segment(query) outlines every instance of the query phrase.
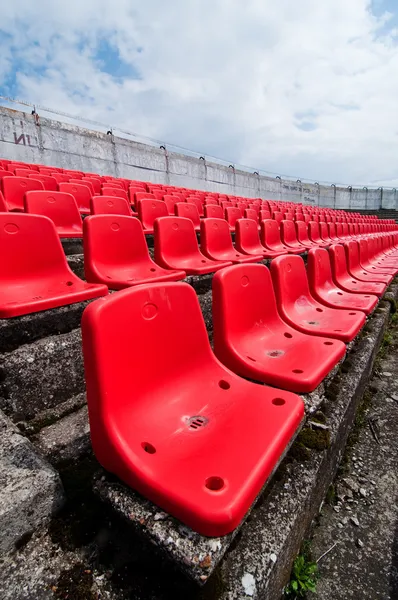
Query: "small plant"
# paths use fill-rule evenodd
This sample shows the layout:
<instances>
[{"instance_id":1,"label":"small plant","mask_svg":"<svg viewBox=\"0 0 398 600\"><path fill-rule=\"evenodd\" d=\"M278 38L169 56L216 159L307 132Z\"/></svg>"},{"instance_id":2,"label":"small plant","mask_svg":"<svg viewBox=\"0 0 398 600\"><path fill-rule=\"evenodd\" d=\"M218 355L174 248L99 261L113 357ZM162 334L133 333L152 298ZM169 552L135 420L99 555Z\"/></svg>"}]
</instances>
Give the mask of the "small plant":
<instances>
[{"instance_id":1,"label":"small plant","mask_svg":"<svg viewBox=\"0 0 398 600\"><path fill-rule=\"evenodd\" d=\"M318 568L317 563L310 561L306 553L297 556L294 562L290 581L285 590L285 598L294 599L301 599L305 598L308 591L315 592L316 588L316 584L318 577Z\"/></svg>"}]
</instances>

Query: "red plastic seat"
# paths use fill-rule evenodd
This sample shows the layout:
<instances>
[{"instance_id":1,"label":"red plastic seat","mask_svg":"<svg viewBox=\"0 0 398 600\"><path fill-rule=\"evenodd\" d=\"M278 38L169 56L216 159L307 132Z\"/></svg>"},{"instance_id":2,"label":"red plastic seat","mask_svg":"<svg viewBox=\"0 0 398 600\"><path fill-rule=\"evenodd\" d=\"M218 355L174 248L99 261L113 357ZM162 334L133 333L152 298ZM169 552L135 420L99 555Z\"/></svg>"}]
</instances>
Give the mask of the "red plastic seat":
<instances>
[{"instance_id":1,"label":"red plastic seat","mask_svg":"<svg viewBox=\"0 0 398 600\"><path fill-rule=\"evenodd\" d=\"M2 191L9 211L24 212L24 196L27 191L40 190L44 190L44 186L40 181L28 178L12 176L13 177L6 177L2 178Z\"/></svg>"},{"instance_id":2,"label":"red plastic seat","mask_svg":"<svg viewBox=\"0 0 398 600\"><path fill-rule=\"evenodd\" d=\"M155 260L158 264L167 269L181 269L190 275L200 275L214 272L232 264L230 261L217 261L207 258L199 249L195 231L191 220L180 217L163 217L156 219L154 225L155 247Z\"/></svg>"},{"instance_id":3,"label":"red plastic seat","mask_svg":"<svg viewBox=\"0 0 398 600\"><path fill-rule=\"evenodd\" d=\"M166 281L177 281L185 278L185 272L168 270L164 269L153 262L148 251L142 226L139 220L129 216L111 215L98 215L84 219L84 262L85 274L87 282L104 283L111 289L118 290L128 287L148 283Z\"/></svg>"},{"instance_id":4,"label":"red plastic seat","mask_svg":"<svg viewBox=\"0 0 398 600\"><path fill-rule=\"evenodd\" d=\"M0 192L0 212L8 212L8 208L3 195L1 191Z\"/></svg>"},{"instance_id":5,"label":"red plastic seat","mask_svg":"<svg viewBox=\"0 0 398 600\"><path fill-rule=\"evenodd\" d=\"M304 221L297 221L295 224L297 234L297 238L300 243L307 249L319 246L315 242L311 241L308 236L308 224Z\"/></svg>"},{"instance_id":6,"label":"red plastic seat","mask_svg":"<svg viewBox=\"0 0 398 600\"><path fill-rule=\"evenodd\" d=\"M389 285L393 278L393 275L389 274L384 274L372 273L363 268L360 263L358 241L351 241L344 244L347 262L347 267L350 274L360 281L368 282L377 282Z\"/></svg>"},{"instance_id":7,"label":"red plastic seat","mask_svg":"<svg viewBox=\"0 0 398 600\"><path fill-rule=\"evenodd\" d=\"M293 220L282 220L280 224L280 232L282 243L286 246L294 250L298 250L303 254L307 249L302 243L298 241L296 231L295 224Z\"/></svg>"},{"instance_id":8,"label":"red plastic seat","mask_svg":"<svg viewBox=\"0 0 398 600\"><path fill-rule=\"evenodd\" d=\"M250 219L240 219L236 221L235 238L235 246L239 252L247 255L254 256L262 255L263 259L271 259L284 253L285 252L272 252L261 245L257 224Z\"/></svg>"},{"instance_id":9,"label":"red plastic seat","mask_svg":"<svg viewBox=\"0 0 398 600\"><path fill-rule=\"evenodd\" d=\"M168 216L168 212L167 207L164 201L154 200L156 199L143 198L145 199L138 200L138 216L142 224L145 233L150 234L154 234L154 221L159 217Z\"/></svg>"},{"instance_id":10,"label":"red plastic seat","mask_svg":"<svg viewBox=\"0 0 398 600\"><path fill-rule=\"evenodd\" d=\"M287 325L278 314L270 273L264 265L243 265L224 269L214 275L213 282L213 330L215 354L227 367L242 376L281 388L305 394L314 390L345 354L346 348L343 342L301 333Z\"/></svg>"},{"instance_id":11,"label":"red plastic seat","mask_svg":"<svg viewBox=\"0 0 398 600\"><path fill-rule=\"evenodd\" d=\"M233 263L244 263L257 262L263 260L263 253L249 256L234 248L231 237L230 228L227 222L223 219L205 219L201 221L200 234L201 249L204 255L213 260L224 261L230 261Z\"/></svg>"},{"instance_id":12,"label":"red plastic seat","mask_svg":"<svg viewBox=\"0 0 398 600\"><path fill-rule=\"evenodd\" d=\"M310 221L308 224L308 231L309 239L313 242L319 247L327 247L331 244L328 242L326 242L321 239L320 234L319 223L314 221Z\"/></svg>"},{"instance_id":13,"label":"red plastic seat","mask_svg":"<svg viewBox=\"0 0 398 600\"><path fill-rule=\"evenodd\" d=\"M121 187L117 187L113 186L103 185L101 189L101 195L106 196L110 196L119 197L124 199L128 202L128 195L126 191Z\"/></svg>"},{"instance_id":14,"label":"red plastic seat","mask_svg":"<svg viewBox=\"0 0 398 600\"><path fill-rule=\"evenodd\" d=\"M271 215L270 211L264 209L260 209L259 216L259 218L260 224L262 220L269 220L271 219Z\"/></svg>"},{"instance_id":15,"label":"red plastic seat","mask_svg":"<svg viewBox=\"0 0 398 600\"><path fill-rule=\"evenodd\" d=\"M398 272L398 267L391 266L379 264L370 261L369 251L370 241L363 239L358 240L359 248L360 264L363 268L371 273L380 274L389 274L394 277Z\"/></svg>"},{"instance_id":16,"label":"red plastic seat","mask_svg":"<svg viewBox=\"0 0 398 600\"><path fill-rule=\"evenodd\" d=\"M197 207L193 204L186 202L177 202L175 205L175 212L176 216L182 217L190 219L193 223L195 231L200 231L200 218L199 213Z\"/></svg>"},{"instance_id":17,"label":"red plastic seat","mask_svg":"<svg viewBox=\"0 0 398 600\"><path fill-rule=\"evenodd\" d=\"M29 177L30 174L34 172L29 168L15 168L14 172L15 176L20 177Z\"/></svg>"},{"instance_id":18,"label":"red plastic seat","mask_svg":"<svg viewBox=\"0 0 398 600\"><path fill-rule=\"evenodd\" d=\"M89 188L86 184L79 184L62 182L58 184L59 191L73 195L76 201L80 214L85 215L90 215L90 201L93 194L91 192Z\"/></svg>"},{"instance_id":19,"label":"red plastic seat","mask_svg":"<svg viewBox=\"0 0 398 600\"><path fill-rule=\"evenodd\" d=\"M51 172L51 177L56 180L57 183L69 182L70 177L66 174L62 173L59 173Z\"/></svg>"},{"instance_id":20,"label":"red plastic seat","mask_svg":"<svg viewBox=\"0 0 398 600\"><path fill-rule=\"evenodd\" d=\"M126 484L199 533L208 536L226 535L237 527L258 495L281 457L304 415L303 401L297 395L257 385L240 378L221 365L211 350L198 300L192 287L184 283L167 283L141 286L115 294L106 301L95 302L85 310L82 321L83 346L92 444L97 458L104 468L120 477Z\"/></svg>"},{"instance_id":21,"label":"red plastic seat","mask_svg":"<svg viewBox=\"0 0 398 600\"><path fill-rule=\"evenodd\" d=\"M43 185L45 190L52 191L58 191L58 183L56 179L52 176L48 175L44 175L39 173L29 172L31 173L27 176L31 179L34 179L42 182Z\"/></svg>"},{"instance_id":22,"label":"red plastic seat","mask_svg":"<svg viewBox=\"0 0 398 600\"><path fill-rule=\"evenodd\" d=\"M83 178L79 179L71 178L69 182L71 184L75 184L87 187L89 189L90 193L90 197L94 196L95 192L92 183Z\"/></svg>"},{"instance_id":23,"label":"red plastic seat","mask_svg":"<svg viewBox=\"0 0 398 600\"><path fill-rule=\"evenodd\" d=\"M125 198L121 197L113 196L95 196L91 198L90 205L92 215L107 214L121 215L128 216L132 216L132 212L130 206L128 202Z\"/></svg>"},{"instance_id":24,"label":"red plastic seat","mask_svg":"<svg viewBox=\"0 0 398 600\"><path fill-rule=\"evenodd\" d=\"M81 179L82 183L86 182L90 183L92 187L95 194L100 194L101 192L101 179L99 178L86 176Z\"/></svg>"},{"instance_id":25,"label":"red plastic seat","mask_svg":"<svg viewBox=\"0 0 398 600\"><path fill-rule=\"evenodd\" d=\"M340 288L346 291L354 293L370 294L374 294L380 297L383 295L387 285L383 283L371 282L364 282L360 281L354 277L348 272L345 251L343 245L331 245L329 249L330 260L331 264L333 280Z\"/></svg>"},{"instance_id":26,"label":"red plastic seat","mask_svg":"<svg viewBox=\"0 0 398 600\"><path fill-rule=\"evenodd\" d=\"M241 218L242 218L242 213L240 208L231 206L224 209L225 219L228 223L230 227L231 231L235 231L235 225L237 220Z\"/></svg>"},{"instance_id":27,"label":"red plastic seat","mask_svg":"<svg viewBox=\"0 0 398 600\"><path fill-rule=\"evenodd\" d=\"M271 262L271 272L277 299L278 309L283 319L294 328L308 334L339 339L345 342L349 342L355 337L362 327L366 318L364 312L329 308L319 303L311 296L305 267L303 259L297 256L281 256Z\"/></svg>"},{"instance_id":28,"label":"red plastic seat","mask_svg":"<svg viewBox=\"0 0 398 600\"><path fill-rule=\"evenodd\" d=\"M204 212L205 218L212 218L223 219L224 217L224 212L222 207L215 203L216 204L209 204L204 206Z\"/></svg>"},{"instance_id":29,"label":"red plastic seat","mask_svg":"<svg viewBox=\"0 0 398 600\"><path fill-rule=\"evenodd\" d=\"M345 292L333 282L329 253L326 249L318 248L309 250L307 264L307 271L310 290L313 297L321 303L332 308L351 309L360 310L368 315L373 311L378 302L377 296L373 295Z\"/></svg>"},{"instance_id":30,"label":"red plastic seat","mask_svg":"<svg viewBox=\"0 0 398 600\"><path fill-rule=\"evenodd\" d=\"M0 269L0 318L9 318L80 302L108 294L106 286L88 284L77 277L69 267L55 227L49 218L42 216L13 213L0 213L0 242L2 250L2 257Z\"/></svg>"},{"instance_id":31,"label":"red plastic seat","mask_svg":"<svg viewBox=\"0 0 398 600\"><path fill-rule=\"evenodd\" d=\"M44 191L30 191L25 194L25 212L32 214L45 216L51 219L55 226L58 234L60 238L83 238L82 220L75 200L73 196L64 192Z\"/></svg>"},{"instance_id":32,"label":"red plastic seat","mask_svg":"<svg viewBox=\"0 0 398 600\"><path fill-rule=\"evenodd\" d=\"M264 247L268 250L274 253L281 254L285 254L289 253L294 254L300 254L305 250L295 249L291 248L282 243L278 223L273 219L271 220L265 220L261 221L261 242Z\"/></svg>"}]
</instances>

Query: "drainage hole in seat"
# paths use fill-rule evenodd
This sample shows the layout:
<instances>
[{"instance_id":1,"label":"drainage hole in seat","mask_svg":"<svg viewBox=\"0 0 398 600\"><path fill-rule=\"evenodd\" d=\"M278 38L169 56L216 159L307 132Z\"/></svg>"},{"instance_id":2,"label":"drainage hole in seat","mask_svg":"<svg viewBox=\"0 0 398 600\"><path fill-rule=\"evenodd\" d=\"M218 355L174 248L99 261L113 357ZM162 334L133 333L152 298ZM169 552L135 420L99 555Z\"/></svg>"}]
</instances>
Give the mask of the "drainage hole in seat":
<instances>
[{"instance_id":1,"label":"drainage hole in seat","mask_svg":"<svg viewBox=\"0 0 398 600\"><path fill-rule=\"evenodd\" d=\"M303 370L298 369L294 369L292 372L296 374L302 374L303 372Z\"/></svg>"},{"instance_id":2,"label":"drainage hole in seat","mask_svg":"<svg viewBox=\"0 0 398 600\"><path fill-rule=\"evenodd\" d=\"M272 404L274 404L276 406L283 406L285 404L285 400L281 398L275 398L272 400Z\"/></svg>"},{"instance_id":3,"label":"drainage hole in seat","mask_svg":"<svg viewBox=\"0 0 398 600\"><path fill-rule=\"evenodd\" d=\"M349 313L350 316L355 316L356 314L354 311L353 313Z\"/></svg>"},{"instance_id":4,"label":"drainage hole in seat","mask_svg":"<svg viewBox=\"0 0 398 600\"><path fill-rule=\"evenodd\" d=\"M151 444L147 442L143 442L141 445L145 452L146 452L150 454L155 454L156 452L156 448Z\"/></svg>"},{"instance_id":5,"label":"drainage hole in seat","mask_svg":"<svg viewBox=\"0 0 398 600\"><path fill-rule=\"evenodd\" d=\"M203 263L207 263L205 262L207 261L202 259L201 262Z\"/></svg>"},{"instance_id":6,"label":"drainage hole in seat","mask_svg":"<svg viewBox=\"0 0 398 600\"><path fill-rule=\"evenodd\" d=\"M285 337L289 339L291 339L293 337L292 334L291 334L287 332L285 332L284 334L284 338Z\"/></svg>"},{"instance_id":7,"label":"drainage hole in seat","mask_svg":"<svg viewBox=\"0 0 398 600\"><path fill-rule=\"evenodd\" d=\"M337 292L337 295L341 295L340 296L344 294L341 292Z\"/></svg>"},{"instance_id":8,"label":"drainage hole in seat","mask_svg":"<svg viewBox=\"0 0 398 600\"><path fill-rule=\"evenodd\" d=\"M230 389L230 385L227 381L223 380L220 380L218 383L219 387L224 390L226 390Z\"/></svg>"},{"instance_id":9,"label":"drainage hole in seat","mask_svg":"<svg viewBox=\"0 0 398 600\"><path fill-rule=\"evenodd\" d=\"M250 356L247 356L248 359L254 362L256 362L256 359Z\"/></svg>"},{"instance_id":10,"label":"drainage hole in seat","mask_svg":"<svg viewBox=\"0 0 398 600\"><path fill-rule=\"evenodd\" d=\"M71 285L72 287L73 283L72 281L68 281L67 280L66 285L70 287Z\"/></svg>"},{"instance_id":11,"label":"drainage hole in seat","mask_svg":"<svg viewBox=\"0 0 398 600\"><path fill-rule=\"evenodd\" d=\"M323 312L323 309L317 308L316 307L316 311L319 312Z\"/></svg>"},{"instance_id":12,"label":"drainage hole in seat","mask_svg":"<svg viewBox=\"0 0 398 600\"><path fill-rule=\"evenodd\" d=\"M341 332L343 330L338 329L333 331L337 332Z\"/></svg>"},{"instance_id":13,"label":"drainage hole in seat","mask_svg":"<svg viewBox=\"0 0 398 600\"><path fill-rule=\"evenodd\" d=\"M205 484L206 488L211 491L221 491L224 487L224 481L221 477L213 476L206 479Z\"/></svg>"},{"instance_id":14,"label":"drainage hole in seat","mask_svg":"<svg viewBox=\"0 0 398 600\"><path fill-rule=\"evenodd\" d=\"M330 346L333 345L333 342L324 342L324 345Z\"/></svg>"},{"instance_id":15,"label":"drainage hole in seat","mask_svg":"<svg viewBox=\"0 0 398 600\"><path fill-rule=\"evenodd\" d=\"M156 268L150 268L151 273L152 272L156 272Z\"/></svg>"},{"instance_id":16,"label":"drainage hole in seat","mask_svg":"<svg viewBox=\"0 0 398 600\"><path fill-rule=\"evenodd\" d=\"M200 416L195 416L188 419L188 423L189 429L194 430L196 430L208 424L208 419L205 417L198 415Z\"/></svg>"}]
</instances>

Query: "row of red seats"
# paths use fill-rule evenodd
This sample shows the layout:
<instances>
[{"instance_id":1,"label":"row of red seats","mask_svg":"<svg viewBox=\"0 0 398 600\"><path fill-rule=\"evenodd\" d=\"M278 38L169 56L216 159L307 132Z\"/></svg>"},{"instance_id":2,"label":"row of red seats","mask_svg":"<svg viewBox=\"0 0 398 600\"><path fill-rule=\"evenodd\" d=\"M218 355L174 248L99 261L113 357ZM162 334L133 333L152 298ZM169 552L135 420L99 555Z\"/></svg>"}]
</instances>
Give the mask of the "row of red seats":
<instances>
[{"instance_id":1,"label":"row of red seats","mask_svg":"<svg viewBox=\"0 0 398 600\"><path fill-rule=\"evenodd\" d=\"M257 385L248 379L295 391L310 391L345 354L344 341L353 339L365 322L365 313L353 305L372 310L378 299L368 291L379 284L379 296L398 269L398 234L383 235L348 242L347 246L333 245L330 249L314 248L309 251L307 273L301 256L281 255L271 263L270 271L263 265L243 264L222 268L213 277L213 305L214 355L211 349L196 293L185 283L144 284L89 305L83 316L82 329L91 435L96 456L103 466L146 497L200 533L210 536L225 535L237 526L262 489L299 425L304 413L301 399L293 393ZM346 268L345 253L357 260L359 248L366 249L362 263L355 271L359 279L347 273L347 285L364 287L365 294L344 292L333 279L331 264L336 261L340 277ZM92 217L92 224L110 217ZM157 221L155 226L171 218L167 217Z\"/></svg>"}]
</instances>

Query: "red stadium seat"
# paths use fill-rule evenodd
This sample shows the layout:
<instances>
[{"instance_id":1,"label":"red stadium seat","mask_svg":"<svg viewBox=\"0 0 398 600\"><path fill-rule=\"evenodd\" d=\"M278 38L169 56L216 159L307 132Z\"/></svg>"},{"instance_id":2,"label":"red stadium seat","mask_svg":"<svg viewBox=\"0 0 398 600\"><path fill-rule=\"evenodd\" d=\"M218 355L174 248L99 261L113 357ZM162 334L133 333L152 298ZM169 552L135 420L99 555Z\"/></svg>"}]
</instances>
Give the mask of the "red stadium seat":
<instances>
[{"instance_id":1,"label":"red stadium seat","mask_svg":"<svg viewBox=\"0 0 398 600\"><path fill-rule=\"evenodd\" d=\"M0 242L2 250L2 259L0 269L0 318L7 318L19 316L87 300L108 294L106 286L88 284L80 279L73 273L68 264L54 224L47 217L14 213L1 213L0 218Z\"/></svg>"},{"instance_id":2,"label":"red stadium seat","mask_svg":"<svg viewBox=\"0 0 398 600\"><path fill-rule=\"evenodd\" d=\"M70 194L64 192L42 191L30 191L25 194L25 212L32 214L45 216L51 219L55 226L58 234L62 238L83 238L82 220L74 197Z\"/></svg>"},{"instance_id":3,"label":"red stadium seat","mask_svg":"<svg viewBox=\"0 0 398 600\"><path fill-rule=\"evenodd\" d=\"M29 177L30 174L34 172L28 168L16 168L14 171L15 176L20 177Z\"/></svg>"},{"instance_id":4,"label":"red stadium seat","mask_svg":"<svg viewBox=\"0 0 398 600\"><path fill-rule=\"evenodd\" d=\"M85 215L90 215L90 202L92 195L88 186L80 184L62 182L58 184L59 191L74 195L80 214Z\"/></svg>"},{"instance_id":5,"label":"red stadium seat","mask_svg":"<svg viewBox=\"0 0 398 600\"><path fill-rule=\"evenodd\" d=\"M282 220L280 224L280 232L282 243L286 246L294 250L299 250L302 254L308 249L298 241L295 224L294 220Z\"/></svg>"},{"instance_id":6,"label":"red stadium seat","mask_svg":"<svg viewBox=\"0 0 398 600\"><path fill-rule=\"evenodd\" d=\"M101 195L106 196L110 196L119 197L124 199L128 202L128 195L126 191L121 187L117 187L105 185L103 185L101 189Z\"/></svg>"},{"instance_id":7,"label":"red stadium seat","mask_svg":"<svg viewBox=\"0 0 398 600\"><path fill-rule=\"evenodd\" d=\"M370 272L363 268L360 263L358 241L351 241L344 244L347 262L347 267L350 274L360 281L367 282L375 282L384 283L388 285L390 284L393 278L393 274L381 274Z\"/></svg>"},{"instance_id":8,"label":"red stadium seat","mask_svg":"<svg viewBox=\"0 0 398 600\"><path fill-rule=\"evenodd\" d=\"M56 180L56 181L58 184L64 182L69 182L70 177L66 174L60 173L51 172L51 177Z\"/></svg>"},{"instance_id":9,"label":"red stadium seat","mask_svg":"<svg viewBox=\"0 0 398 600\"><path fill-rule=\"evenodd\" d=\"M371 273L380 274L390 274L394 277L398 272L398 266L391 266L379 264L370 261L369 251L369 247L373 247L370 240L368 241L365 239L359 239L358 241L359 247L360 263L363 268ZM398 265L398 261L396 261L394 265Z\"/></svg>"},{"instance_id":10,"label":"red stadium seat","mask_svg":"<svg viewBox=\"0 0 398 600\"><path fill-rule=\"evenodd\" d=\"M101 192L101 180L100 178L92 177L86 176L88 177L83 177L81 181L82 183L86 182L90 183L92 187L95 194L100 194Z\"/></svg>"},{"instance_id":11,"label":"red stadium seat","mask_svg":"<svg viewBox=\"0 0 398 600\"><path fill-rule=\"evenodd\" d=\"M307 271L310 290L313 297L320 303L333 308L362 310L367 315L373 311L378 302L377 296L364 294L352 293L342 290L333 282L329 254L326 249L318 248L309 250L307 262Z\"/></svg>"},{"instance_id":12,"label":"red stadium seat","mask_svg":"<svg viewBox=\"0 0 398 600\"><path fill-rule=\"evenodd\" d=\"M166 270L154 263L150 257L141 223L138 219L127 216L113 215L98 215L84 219L84 262L85 274L87 282L104 283L111 289L118 290L139 284L166 281L177 281L185 278L185 271L178 271Z\"/></svg>"},{"instance_id":13,"label":"red stadium seat","mask_svg":"<svg viewBox=\"0 0 398 600\"><path fill-rule=\"evenodd\" d=\"M249 256L235 249L232 243L230 228L227 222L223 219L205 219L201 221L200 234L201 250L207 257L213 260L226 261L230 261L233 263L240 263L257 262L263 260L263 253Z\"/></svg>"},{"instance_id":14,"label":"red stadium seat","mask_svg":"<svg viewBox=\"0 0 398 600\"><path fill-rule=\"evenodd\" d=\"M319 223L315 221L310 221L308 224L308 232L310 240L315 243L318 247L327 247L331 244L322 240L320 234Z\"/></svg>"},{"instance_id":15,"label":"red stadium seat","mask_svg":"<svg viewBox=\"0 0 398 600\"><path fill-rule=\"evenodd\" d=\"M279 311L283 319L294 328L308 334L339 339L345 342L349 342L355 337L362 327L366 318L364 312L329 308L319 303L311 296L305 267L303 259L297 256L283 256L275 258L271 265L271 272Z\"/></svg>"},{"instance_id":16,"label":"red stadium seat","mask_svg":"<svg viewBox=\"0 0 398 600\"><path fill-rule=\"evenodd\" d=\"M0 212L8 212L8 208L3 195L1 191L0 192Z\"/></svg>"},{"instance_id":17,"label":"red stadium seat","mask_svg":"<svg viewBox=\"0 0 398 600\"><path fill-rule=\"evenodd\" d=\"M91 436L95 455L104 468L120 477L126 484L202 535L219 536L229 533L239 525L279 461L304 415L303 402L298 396L245 381L226 369L215 358L209 343L198 300L192 287L184 283L167 283L141 286L115 294L106 301L96 302L87 308L82 319L83 346Z\"/></svg>"},{"instance_id":18,"label":"red stadium seat","mask_svg":"<svg viewBox=\"0 0 398 600\"><path fill-rule=\"evenodd\" d=\"M228 223L230 227L231 231L235 231L235 225L237 220L241 218L243 216L240 208L230 206L232 207L226 207L224 210L225 215L225 219Z\"/></svg>"},{"instance_id":19,"label":"red stadium seat","mask_svg":"<svg viewBox=\"0 0 398 600\"><path fill-rule=\"evenodd\" d=\"M32 179L13 176L11 177L4 177L2 180L2 191L9 211L24 212L24 196L27 191L38 190L44 190L43 184L39 181Z\"/></svg>"},{"instance_id":20,"label":"red stadium seat","mask_svg":"<svg viewBox=\"0 0 398 600\"><path fill-rule=\"evenodd\" d=\"M129 204L127 200L122 197L106 196L95 196L91 198L90 205L92 215L107 214L121 215L128 216L132 216L132 212Z\"/></svg>"},{"instance_id":21,"label":"red stadium seat","mask_svg":"<svg viewBox=\"0 0 398 600\"><path fill-rule=\"evenodd\" d=\"M235 246L239 252L252 256L262 255L263 259L272 259L286 252L272 252L261 245L257 224L250 219L240 219L236 221L235 240Z\"/></svg>"},{"instance_id":22,"label":"red stadium seat","mask_svg":"<svg viewBox=\"0 0 398 600\"><path fill-rule=\"evenodd\" d=\"M195 204L187 203L189 202L177 202L175 205L175 214L180 217L189 218L193 223L195 231L200 231L200 218L198 210Z\"/></svg>"},{"instance_id":23,"label":"red stadium seat","mask_svg":"<svg viewBox=\"0 0 398 600\"><path fill-rule=\"evenodd\" d=\"M348 272L345 251L343 245L334 244L329 249L329 253L333 279L337 286L348 292L366 294L374 294L380 297L383 295L387 285L383 283L371 282L364 282L360 281L354 277Z\"/></svg>"},{"instance_id":24,"label":"red stadium seat","mask_svg":"<svg viewBox=\"0 0 398 600\"><path fill-rule=\"evenodd\" d=\"M168 212L167 207L164 201L155 200L155 199L144 198L138 201L138 215L143 227L145 233L149 234L153 234L154 230L154 221L159 217L168 216Z\"/></svg>"},{"instance_id":25,"label":"red stadium seat","mask_svg":"<svg viewBox=\"0 0 398 600\"><path fill-rule=\"evenodd\" d=\"M54 177L49 175L45 175L38 173L31 172L28 176L30 179L34 179L42 182L43 185L45 190L50 191L58 191L58 183L56 179Z\"/></svg>"},{"instance_id":26,"label":"red stadium seat","mask_svg":"<svg viewBox=\"0 0 398 600\"><path fill-rule=\"evenodd\" d=\"M183 270L190 275L200 275L214 272L226 266L231 266L231 262L224 262L212 260L206 257L199 249L193 224L191 220L180 217L163 217L156 220L154 224L155 246L155 260L158 264L167 269L179 269Z\"/></svg>"},{"instance_id":27,"label":"red stadium seat","mask_svg":"<svg viewBox=\"0 0 398 600\"><path fill-rule=\"evenodd\" d=\"M215 203L216 204L209 204L204 206L204 212L205 218L212 218L223 219L224 217L224 213L223 208L219 205Z\"/></svg>"},{"instance_id":28,"label":"red stadium seat","mask_svg":"<svg viewBox=\"0 0 398 600\"><path fill-rule=\"evenodd\" d=\"M262 265L243 265L224 269L214 275L213 282L213 330L215 354L226 366L241 376L300 393L306 393L314 390L345 354L345 344L339 341L300 333L283 322L278 312L269 269Z\"/></svg>"},{"instance_id":29,"label":"red stadium seat","mask_svg":"<svg viewBox=\"0 0 398 600\"><path fill-rule=\"evenodd\" d=\"M267 220L261 221L261 242L264 247L268 250L274 253L279 254L284 254L288 253L295 254L299 254L305 251L305 250L291 248L282 243L280 235L279 225L275 220L271 219L272 220Z\"/></svg>"}]
</instances>

